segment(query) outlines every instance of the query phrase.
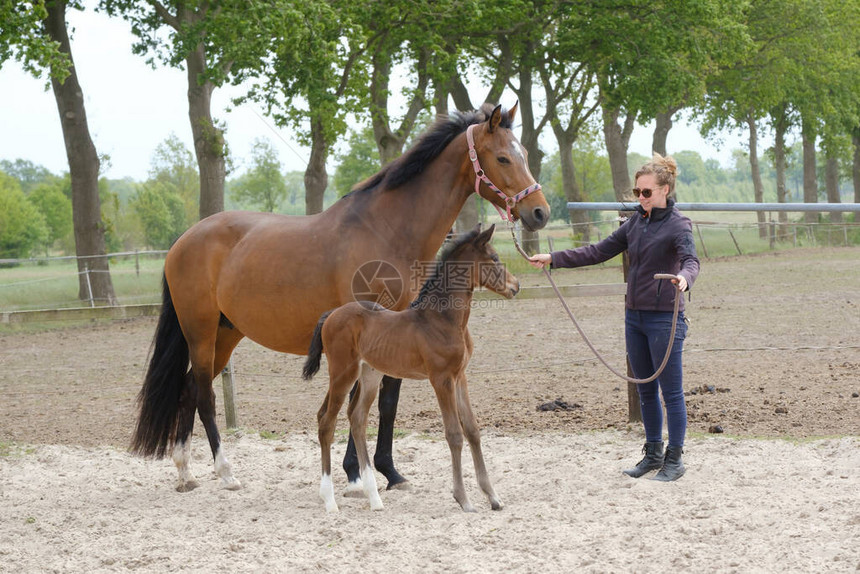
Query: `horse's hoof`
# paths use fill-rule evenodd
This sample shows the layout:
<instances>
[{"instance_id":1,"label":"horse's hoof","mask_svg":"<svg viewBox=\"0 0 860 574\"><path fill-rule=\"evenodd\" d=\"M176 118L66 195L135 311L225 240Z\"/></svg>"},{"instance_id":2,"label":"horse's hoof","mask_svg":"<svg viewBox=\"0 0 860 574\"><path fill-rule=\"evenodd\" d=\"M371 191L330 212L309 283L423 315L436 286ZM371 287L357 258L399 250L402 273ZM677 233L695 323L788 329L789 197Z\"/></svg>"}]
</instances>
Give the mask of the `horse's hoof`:
<instances>
[{"instance_id":1,"label":"horse's hoof","mask_svg":"<svg viewBox=\"0 0 860 574\"><path fill-rule=\"evenodd\" d=\"M335 513L339 512L339 508L337 504L333 502L331 504L327 503L326 504L326 512L329 513Z\"/></svg>"},{"instance_id":2,"label":"horse's hoof","mask_svg":"<svg viewBox=\"0 0 860 574\"><path fill-rule=\"evenodd\" d=\"M349 498L364 498L365 496L362 479L357 480L349 483L344 491L343 496Z\"/></svg>"},{"instance_id":3,"label":"horse's hoof","mask_svg":"<svg viewBox=\"0 0 860 574\"><path fill-rule=\"evenodd\" d=\"M378 502L372 501L370 506L372 511L380 511L384 510L384 506L380 499Z\"/></svg>"},{"instance_id":4,"label":"horse's hoof","mask_svg":"<svg viewBox=\"0 0 860 574\"><path fill-rule=\"evenodd\" d=\"M403 480L395 483L389 482L387 486L386 490L391 490L410 491L414 490L411 484L408 480L404 479Z\"/></svg>"},{"instance_id":5,"label":"horse's hoof","mask_svg":"<svg viewBox=\"0 0 860 574\"><path fill-rule=\"evenodd\" d=\"M223 489L232 491L236 491L241 489L242 487L241 483L236 479L232 477L222 479L222 483L221 485Z\"/></svg>"},{"instance_id":6,"label":"horse's hoof","mask_svg":"<svg viewBox=\"0 0 860 574\"><path fill-rule=\"evenodd\" d=\"M176 485L176 491L181 493L190 492L200 486L196 480L191 480L189 481L185 481L181 482Z\"/></svg>"},{"instance_id":7,"label":"horse's hoof","mask_svg":"<svg viewBox=\"0 0 860 574\"><path fill-rule=\"evenodd\" d=\"M491 501L491 506L492 510L496 511L501 510L503 509L503 505L500 500L495 500L497 501Z\"/></svg>"}]
</instances>

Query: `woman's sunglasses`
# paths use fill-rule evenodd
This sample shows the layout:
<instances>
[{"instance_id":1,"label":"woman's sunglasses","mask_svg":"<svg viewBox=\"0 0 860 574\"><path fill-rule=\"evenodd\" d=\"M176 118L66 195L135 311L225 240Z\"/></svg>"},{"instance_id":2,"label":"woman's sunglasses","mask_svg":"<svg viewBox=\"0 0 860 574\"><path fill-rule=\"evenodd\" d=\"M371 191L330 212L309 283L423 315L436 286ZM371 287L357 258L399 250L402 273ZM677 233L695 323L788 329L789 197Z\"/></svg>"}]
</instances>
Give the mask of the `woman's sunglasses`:
<instances>
[{"instance_id":1,"label":"woman's sunglasses","mask_svg":"<svg viewBox=\"0 0 860 574\"><path fill-rule=\"evenodd\" d=\"M637 198L641 196L646 199L651 197L652 193L652 189L648 188L642 189L634 187L632 190L633 193ZM661 185L657 187L662 187Z\"/></svg>"}]
</instances>

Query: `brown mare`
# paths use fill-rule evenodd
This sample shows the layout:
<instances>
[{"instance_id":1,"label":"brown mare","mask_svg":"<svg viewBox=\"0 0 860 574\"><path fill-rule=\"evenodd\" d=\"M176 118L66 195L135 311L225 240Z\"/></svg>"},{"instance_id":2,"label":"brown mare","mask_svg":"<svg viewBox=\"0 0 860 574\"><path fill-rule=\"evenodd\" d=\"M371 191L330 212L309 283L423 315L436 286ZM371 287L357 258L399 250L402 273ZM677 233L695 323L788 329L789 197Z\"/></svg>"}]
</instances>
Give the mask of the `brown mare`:
<instances>
[{"instance_id":1,"label":"brown mare","mask_svg":"<svg viewBox=\"0 0 860 574\"><path fill-rule=\"evenodd\" d=\"M441 408L446 438L451 452L454 484L454 498L465 512L475 511L465 491L461 465L461 455L464 433L470 446L478 483L495 511L503 507L491 484L481 450L480 431L471 407L465 373L474 346L467 327L473 290L480 285L509 299L519 291L519 282L502 265L495 251L489 244L494 228L481 233L479 227L452 243L441 256L434 275L426 282L417 298L405 311L392 311L374 303L353 301L322 315L315 330L303 372L307 381L319 370L322 352L326 354L329 376L329 389L318 414L322 467L320 494L328 512L337 511L331 474L331 450L337 416L353 384L359 379L358 390L349 402L348 415L358 457L363 488L373 510L381 510L383 506L369 459L366 441L367 417L384 374L399 378L429 379Z\"/></svg>"},{"instance_id":2,"label":"brown mare","mask_svg":"<svg viewBox=\"0 0 860 574\"><path fill-rule=\"evenodd\" d=\"M354 300L353 280L364 264L384 262L402 278L407 278L415 261L432 261L468 196L477 189L485 199L507 208L529 229L541 229L548 221L550 209L528 169L525 151L511 130L517 106L506 112L500 106L439 119L412 148L321 214L293 217L266 213L226 212L210 216L189 229L171 248L165 260L162 310L154 338L154 349L139 397L140 411L130 450L142 455L160 458L171 452L179 474L178 491L190 490L198 485L189 468L191 436L196 409L205 428L214 459L215 470L226 489L240 488L223 451L216 423L213 378L224 368L237 344L244 336L279 352L306 354L315 325L323 312ZM392 486L405 481L393 467L391 447L400 380L385 378L380 395L380 426L375 463ZM371 299L387 293L386 306L403 310L414 297L417 287L405 283L399 296L391 297L390 277L372 278L362 298ZM349 457L344 463L351 481L358 483L358 465Z\"/></svg>"}]
</instances>

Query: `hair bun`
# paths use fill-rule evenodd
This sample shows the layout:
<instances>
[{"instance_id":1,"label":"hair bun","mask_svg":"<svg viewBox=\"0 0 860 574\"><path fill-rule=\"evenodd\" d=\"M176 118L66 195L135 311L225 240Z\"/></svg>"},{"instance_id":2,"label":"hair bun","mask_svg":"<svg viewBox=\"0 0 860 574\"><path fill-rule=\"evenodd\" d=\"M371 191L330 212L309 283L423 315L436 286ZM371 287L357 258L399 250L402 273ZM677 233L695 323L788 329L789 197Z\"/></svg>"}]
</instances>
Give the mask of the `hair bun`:
<instances>
[{"instance_id":1,"label":"hair bun","mask_svg":"<svg viewBox=\"0 0 860 574\"><path fill-rule=\"evenodd\" d=\"M672 156L663 156L656 152L653 151L652 162L655 166L662 167L675 178L677 175L678 167L676 162Z\"/></svg>"}]
</instances>

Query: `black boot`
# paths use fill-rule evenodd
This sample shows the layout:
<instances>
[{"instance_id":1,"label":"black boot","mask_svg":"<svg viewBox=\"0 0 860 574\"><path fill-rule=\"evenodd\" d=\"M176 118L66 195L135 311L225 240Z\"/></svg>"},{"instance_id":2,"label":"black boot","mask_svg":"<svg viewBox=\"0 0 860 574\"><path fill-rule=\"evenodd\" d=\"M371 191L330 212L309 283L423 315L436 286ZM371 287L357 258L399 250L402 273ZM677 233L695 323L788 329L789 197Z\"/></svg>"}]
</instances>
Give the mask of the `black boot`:
<instances>
[{"instance_id":1,"label":"black boot","mask_svg":"<svg viewBox=\"0 0 860 574\"><path fill-rule=\"evenodd\" d=\"M645 456L635 467L623 471L623 473L633 478L638 478L651 471L660 469L664 466L663 446L663 442L646 442L642 449Z\"/></svg>"},{"instance_id":2,"label":"black boot","mask_svg":"<svg viewBox=\"0 0 860 574\"><path fill-rule=\"evenodd\" d=\"M685 472L685 468L681 459L683 448L669 445L666 450L665 459L662 467L653 480L668 482L669 481L674 481L683 476Z\"/></svg>"}]
</instances>

